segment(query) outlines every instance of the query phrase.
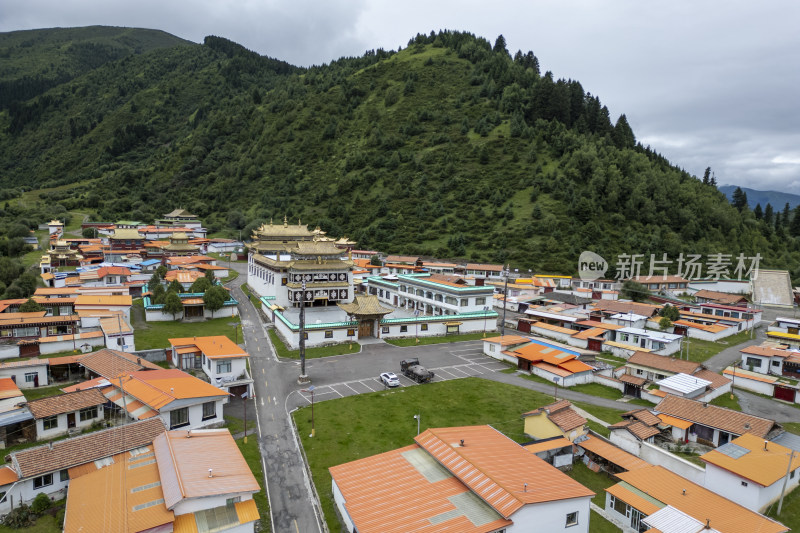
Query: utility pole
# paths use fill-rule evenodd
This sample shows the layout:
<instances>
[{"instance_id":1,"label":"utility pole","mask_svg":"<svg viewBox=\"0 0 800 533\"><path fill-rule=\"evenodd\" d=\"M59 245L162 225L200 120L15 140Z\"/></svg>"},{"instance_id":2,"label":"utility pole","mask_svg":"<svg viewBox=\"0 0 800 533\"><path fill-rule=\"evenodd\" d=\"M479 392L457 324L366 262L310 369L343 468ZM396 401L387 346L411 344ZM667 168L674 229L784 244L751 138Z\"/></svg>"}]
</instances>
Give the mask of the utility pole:
<instances>
[{"instance_id":1,"label":"utility pole","mask_svg":"<svg viewBox=\"0 0 800 533\"><path fill-rule=\"evenodd\" d=\"M510 274L508 264L503 271L505 275L505 282L503 300L503 313L501 325L501 336L504 336L505 325L507 302L507 296L508 292L507 288L508 284L508 278Z\"/></svg>"},{"instance_id":2,"label":"utility pole","mask_svg":"<svg viewBox=\"0 0 800 533\"><path fill-rule=\"evenodd\" d=\"M297 383L304 384L310 382L310 380L306 373L305 362L305 298L306 284L304 279L301 284L300 312L299 317L299 352L301 364L301 372Z\"/></svg>"},{"instance_id":3,"label":"utility pole","mask_svg":"<svg viewBox=\"0 0 800 533\"><path fill-rule=\"evenodd\" d=\"M793 461L795 452L793 448L790 454L789 461L787 466L787 470L783 482L779 504L777 512L777 516L780 516L785 493Z\"/></svg>"}]
</instances>

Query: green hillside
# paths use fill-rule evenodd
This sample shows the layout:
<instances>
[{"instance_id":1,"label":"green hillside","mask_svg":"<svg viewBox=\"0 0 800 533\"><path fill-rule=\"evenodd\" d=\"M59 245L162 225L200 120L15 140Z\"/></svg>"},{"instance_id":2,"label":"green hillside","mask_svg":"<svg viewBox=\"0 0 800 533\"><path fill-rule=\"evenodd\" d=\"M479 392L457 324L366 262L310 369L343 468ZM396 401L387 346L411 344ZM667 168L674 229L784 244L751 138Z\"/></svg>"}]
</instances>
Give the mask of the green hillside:
<instances>
[{"instance_id":1,"label":"green hillside","mask_svg":"<svg viewBox=\"0 0 800 533\"><path fill-rule=\"evenodd\" d=\"M581 250L591 249L611 259L618 253L730 253L761 254L767 266L796 269L800 261L797 241L788 235L789 216L766 221L731 206L720 192L676 167L649 148L639 146L623 114L617 118L578 82L539 72L538 60L531 52L509 54L501 37L494 44L466 33L444 32L414 37L400 52L378 50L305 70L250 52L227 40L209 36L204 44L159 47L107 62L0 112L0 183L5 220L27 216L31 223L64 211L94 212L103 221L122 218L149 221L180 205L201 216L212 231L234 235L270 220L297 219L383 250L482 261L510 261L513 267L573 273ZM63 53L43 43L41 54L61 62ZM25 193L25 203L13 200L30 187L48 189L40 194Z\"/></svg>"}]
</instances>

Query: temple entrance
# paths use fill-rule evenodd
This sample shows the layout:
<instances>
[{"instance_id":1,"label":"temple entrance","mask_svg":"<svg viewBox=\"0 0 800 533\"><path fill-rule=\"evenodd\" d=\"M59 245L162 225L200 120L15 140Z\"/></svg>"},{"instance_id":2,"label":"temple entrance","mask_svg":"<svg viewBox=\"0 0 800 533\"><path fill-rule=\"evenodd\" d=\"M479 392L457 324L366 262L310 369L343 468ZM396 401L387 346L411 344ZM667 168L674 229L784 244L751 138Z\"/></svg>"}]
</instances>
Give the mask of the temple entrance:
<instances>
[{"instance_id":1,"label":"temple entrance","mask_svg":"<svg viewBox=\"0 0 800 533\"><path fill-rule=\"evenodd\" d=\"M200 318L204 317L204 308L202 305L196 306L189 305L184 307L184 318Z\"/></svg>"},{"instance_id":2,"label":"temple entrance","mask_svg":"<svg viewBox=\"0 0 800 533\"><path fill-rule=\"evenodd\" d=\"M363 320L359 322L358 334L358 338L368 337L373 336L373 329L374 321L370 319L368 320Z\"/></svg>"}]
</instances>

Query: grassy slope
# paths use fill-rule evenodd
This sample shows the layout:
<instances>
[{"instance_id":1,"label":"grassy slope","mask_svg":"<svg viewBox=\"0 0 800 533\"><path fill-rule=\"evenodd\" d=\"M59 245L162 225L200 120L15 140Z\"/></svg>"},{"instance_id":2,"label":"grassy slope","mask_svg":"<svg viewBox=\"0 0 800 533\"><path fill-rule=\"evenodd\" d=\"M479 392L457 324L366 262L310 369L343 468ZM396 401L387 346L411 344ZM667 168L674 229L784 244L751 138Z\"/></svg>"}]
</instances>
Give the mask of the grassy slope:
<instances>
[{"instance_id":1,"label":"grassy slope","mask_svg":"<svg viewBox=\"0 0 800 533\"><path fill-rule=\"evenodd\" d=\"M293 415L307 455L315 484L320 497L325 517L331 531L339 531L331 490L331 479L327 469L332 466L411 444L416 431L415 414L422 414L421 430L431 427L489 424L513 439L523 441L523 423L519 413L550 403L551 397L542 394L513 386L472 378L458 380L355 396L333 401L320 402L315 405L315 438L309 438L311 426L310 408L301 409Z\"/></svg>"}]
</instances>

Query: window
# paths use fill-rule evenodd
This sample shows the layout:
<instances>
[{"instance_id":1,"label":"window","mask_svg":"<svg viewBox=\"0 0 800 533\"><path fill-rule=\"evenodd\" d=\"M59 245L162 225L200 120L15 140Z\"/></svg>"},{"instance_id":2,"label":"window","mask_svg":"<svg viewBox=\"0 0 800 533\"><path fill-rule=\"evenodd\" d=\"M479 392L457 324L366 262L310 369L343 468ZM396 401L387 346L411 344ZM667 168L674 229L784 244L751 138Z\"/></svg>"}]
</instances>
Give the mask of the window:
<instances>
[{"instance_id":1,"label":"window","mask_svg":"<svg viewBox=\"0 0 800 533\"><path fill-rule=\"evenodd\" d=\"M232 365L231 361L225 361L223 362L218 362L217 365L217 372L218 374L223 373L230 373Z\"/></svg>"},{"instance_id":2,"label":"window","mask_svg":"<svg viewBox=\"0 0 800 533\"><path fill-rule=\"evenodd\" d=\"M407 332L407 325L401 325L400 328L400 332L402 333Z\"/></svg>"},{"instance_id":3,"label":"window","mask_svg":"<svg viewBox=\"0 0 800 533\"><path fill-rule=\"evenodd\" d=\"M53 474L51 473L33 479L34 490L39 489L53 484Z\"/></svg>"},{"instance_id":4,"label":"window","mask_svg":"<svg viewBox=\"0 0 800 533\"><path fill-rule=\"evenodd\" d=\"M384 334L388 334L390 332L390 328L388 326L384 326L381 328L381 332Z\"/></svg>"},{"instance_id":5,"label":"window","mask_svg":"<svg viewBox=\"0 0 800 533\"><path fill-rule=\"evenodd\" d=\"M772 366L779 367L780 365L780 361L772 361Z\"/></svg>"},{"instance_id":6,"label":"window","mask_svg":"<svg viewBox=\"0 0 800 533\"><path fill-rule=\"evenodd\" d=\"M428 324L421 324L420 327L421 331L428 331Z\"/></svg>"},{"instance_id":7,"label":"window","mask_svg":"<svg viewBox=\"0 0 800 533\"><path fill-rule=\"evenodd\" d=\"M744 481L741 481L741 486L746 487L748 486L748 482Z\"/></svg>"},{"instance_id":8,"label":"window","mask_svg":"<svg viewBox=\"0 0 800 533\"><path fill-rule=\"evenodd\" d=\"M637 375L641 375L643 374L643 370L641 369L637 369Z\"/></svg>"},{"instance_id":9,"label":"window","mask_svg":"<svg viewBox=\"0 0 800 533\"><path fill-rule=\"evenodd\" d=\"M797 469L793 471L792 471L790 475L790 479L794 479L795 475L797 471Z\"/></svg>"},{"instance_id":10,"label":"window","mask_svg":"<svg viewBox=\"0 0 800 533\"><path fill-rule=\"evenodd\" d=\"M614 510L623 515L628 516L629 511L628 510L628 505L624 502L618 499L614 499L612 506Z\"/></svg>"},{"instance_id":11,"label":"window","mask_svg":"<svg viewBox=\"0 0 800 533\"><path fill-rule=\"evenodd\" d=\"M226 506L233 506L235 503L239 503L241 500L241 498L242 497L239 496L235 497L226 499Z\"/></svg>"},{"instance_id":12,"label":"window","mask_svg":"<svg viewBox=\"0 0 800 533\"><path fill-rule=\"evenodd\" d=\"M203 411L202 420L207 420L212 418L216 418L216 403L213 401L203 403L202 407Z\"/></svg>"},{"instance_id":13,"label":"window","mask_svg":"<svg viewBox=\"0 0 800 533\"><path fill-rule=\"evenodd\" d=\"M333 331L331 330L326 330L324 335L326 339L330 339L333 338Z\"/></svg>"},{"instance_id":14,"label":"window","mask_svg":"<svg viewBox=\"0 0 800 533\"><path fill-rule=\"evenodd\" d=\"M189 410L187 406L183 408L177 409L170 412L170 429L174 429L189 425Z\"/></svg>"},{"instance_id":15,"label":"window","mask_svg":"<svg viewBox=\"0 0 800 533\"><path fill-rule=\"evenodd\" d=\"M475 300L475 304L478 305L485 305L486 301L486 298L484 297L480 297L482 298L476 298Z\"/></svg>"},{"instance_id":16,"label":"window","mask_svg":"<svg viewBox=\"0 0 800 533\"><path fill-rule=\"evenodd\" d=\"M79 411L79 419L81 422L94 419L98 417L98 406L93 406L84 408Z\"/></svg>"},{"instance_id":17,"label":"window","mask_svg":"<svg viewBox=\"0 0 800 533\"><path fill-rule=\"evenodd\" d=\"M494 344L490 344L489 346L489 350L490 352L494 352L496 347Z\"/></svg>"},{"instance_id":18,"label":"window","mask_svg":"<svg viewBox=\"0 0 800 533\"><path fill-rule=\"evenodd\" d=\"M60 481L63 482L68 481L69 479L69 474L67 469L64 469L60 471Z\"/></svg>"},{"instance_id":19,"label":"window","mask_svg":"<svg viewBox=\"0 0 800 533\"><path fill-rule=\"evenodd\" d=\"M747 357L746 362L746 366L751 367L756 367L760 368L761 366L761 361L759 358L751 357Z\"/></svg>"},{"instance_id":20,"label":"window","mask_svg":"<svg viewBox=\"0 0 800 533\"><path fill-rule=\"evenodd\" d=\"M43 430L49 430L58 428L58 415L52 415L42 419L43 423Z\"/></svg>"},{"instance_id":21,"label":"window","mask_svg":"<svg viewBox=\"0 0 800 533\"><path fill-rule=\"evenodd\" d=\"M11 337L13 332L12 331L11 329L2 329L4 330L0 330L0 337Z\"/></svg>"},{"instance_id":22,"label":"window","mask_svg":"<svg viewBox=\"0 0 800 533\"><path fill-rule=\"evenodd\" d=\"M25 380L26 383L31 383L35 382L36 378L37 378L38 374L37 372L28 372L24 374Z\"/></svg>"},{"instance_id":23,"label":"window","mask_svg":"<svg viewBox=\"0 0 800 533\"><path fill-rule=\"evenodd\" d=\"M568 513L566 516L566 522L565 526L568 527L578 525L578 512L571 512L573 513Z\"/></svg>"},{"instance_id":24,"label":"window","mask_svg":"<svg viewBox=\"0 0 800 533\"><path fill-rule=\"evenodd\" d=\"M469 299L468 299L465 298L460 300L460 305L461 307L468 306L469 304Z\"/></svg>"}]
</instances>

